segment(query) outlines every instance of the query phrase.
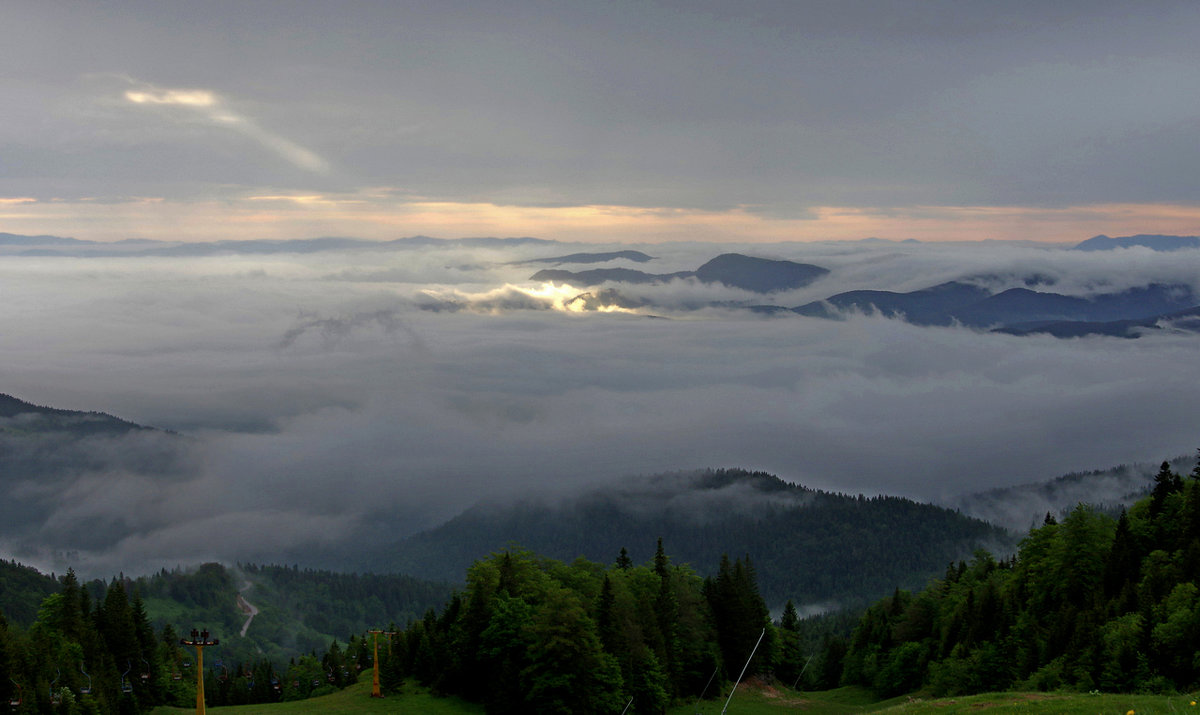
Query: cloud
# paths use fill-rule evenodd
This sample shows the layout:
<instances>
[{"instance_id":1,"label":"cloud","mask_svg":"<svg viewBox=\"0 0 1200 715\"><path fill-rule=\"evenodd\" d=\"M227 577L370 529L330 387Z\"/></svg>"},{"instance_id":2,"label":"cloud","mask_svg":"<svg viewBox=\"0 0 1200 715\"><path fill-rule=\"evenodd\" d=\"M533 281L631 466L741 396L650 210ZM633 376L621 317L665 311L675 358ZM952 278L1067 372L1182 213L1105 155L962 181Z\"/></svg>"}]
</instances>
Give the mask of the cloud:
<instances>
[{"instance_id":1,"label":"cloud","mask_svg":"<svg viewBox=\"0 0 1200 715\"><path fill-rule=\"evenodd\" d=\"M127 90L124 97L135 104L153 104L180 105L198 107L212 107L218 103L215 93L205 90L181 90L147 91Z\"/></svg>"},{"instance_id":2,"label":"cloud","mask_svg":"<svg viewBox=\"0 0 1200 715\"><path fill-rule=\"evenodd\" d=\"M145 85L137 89L129 89L124 92L124 99L133 104L166 107L179 107L193 111L202 119L215 126L226 127L251 139L298 167L317 173L329 172L329 164L314 152L282 136L263 128L252 119L233 110L221 97L211 90L197 89L162 89Z\"/></svg>"},{"instance_id":3,"label":"cloud","mask_svg":"<svg viewBox=\"0 0 1200 715\"><path fill-rule=\"evenodd\" d=\"M866 315L839 322L800 318L766 320L731 311L686 310L689 300L739 298L731 289L686 283L636 287L637 295L659 300L667 320L551 310L554 299L509 262L562 251L525 245L508 251L438 246L420 250L162 259L0 258L9 309L0 319L3 390L42 404L105 412L187 433L186 446L171 459L153 458L155 444L118 443L73 451L85 465L55 482L35 479L10 490L13 519L0 519L7 556L86 561L93 573L215 558L344 563L345 545L392 539L442 520L480 499L532 490L542 494L658 472L729 466L762 469L818 489L938 498L1136 461L1153 463L1195 448L1200 389L1194 377L1195 336L1153 335L1138 340L1023 338L952 328L922 328ZM1135 250L1090 254L1031 245L775 244L765 256L813 263L833 269L823 282L782 298L796 303L845 289L871 287L910 290L950 279L988 275L998 286L1032 272L1054 277L1057 289L1081 294L1141 281L1197 279L1200 251L1160 254ZM662 272L693 268L729 246L665 244L648 247ZM486 305L486 309L433 312L418 309L429 292ZM390 280L345 280L384 273Z\"/></svg>"}]
</instances>

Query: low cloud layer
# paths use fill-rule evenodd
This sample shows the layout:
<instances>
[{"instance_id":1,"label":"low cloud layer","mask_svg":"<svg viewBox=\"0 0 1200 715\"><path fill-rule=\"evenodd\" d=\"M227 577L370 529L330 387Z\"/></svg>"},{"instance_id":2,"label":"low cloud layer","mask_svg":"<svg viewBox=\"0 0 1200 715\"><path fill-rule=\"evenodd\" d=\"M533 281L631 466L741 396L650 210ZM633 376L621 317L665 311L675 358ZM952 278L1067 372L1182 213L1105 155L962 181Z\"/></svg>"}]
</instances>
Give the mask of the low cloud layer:
<instances>
[{"instance_id":1,"label":"low cloud layer","mask_svg":"<svg viewBox=\"0 0 1200 715\"><path fill-rule=\"evenodd\" d=\"M937 499L1135 461L1151 462L1191 451L1199 442L1200 386L1195 379L1196 336L1155 335L1136 340L1015 337L954 328L923 328L875 317L769 320L731 311L670 310L706 290L715 301L738 298L731 289L680 283L635 288L666 306L662 320L627 314L569 313L539 301L540 287L508 262L546 253L536 247L482 253L444 248L374 254L201 258L189 260L4 258L0 271L10 309L0 318L2 391L43 405L107 412L184 435L124 449L121 454L171 452L170 468L131 458L83 464L59 482L17 485L44 509L0 537L3 555L104 573L215 558L317 560L352 538L394 539L448 517L480 499L530 490L568 491L637 474L725 466L761 469L814 488ZM811 287L771 298L792 305L851 288L913 289L972 275L1003 283L1033 272L1054 277L1057 291L1079 293L1148 281L1197 280L1200 251L1160 255L1134 249L1101 255L1015 246L779 245L756 254L815 263L834 272ZM435 312L419 309L430 294L525 296L478 311ZM719 252L711 246L654 247L653 271L689 270Z\"/></svg>"}]
</instances>

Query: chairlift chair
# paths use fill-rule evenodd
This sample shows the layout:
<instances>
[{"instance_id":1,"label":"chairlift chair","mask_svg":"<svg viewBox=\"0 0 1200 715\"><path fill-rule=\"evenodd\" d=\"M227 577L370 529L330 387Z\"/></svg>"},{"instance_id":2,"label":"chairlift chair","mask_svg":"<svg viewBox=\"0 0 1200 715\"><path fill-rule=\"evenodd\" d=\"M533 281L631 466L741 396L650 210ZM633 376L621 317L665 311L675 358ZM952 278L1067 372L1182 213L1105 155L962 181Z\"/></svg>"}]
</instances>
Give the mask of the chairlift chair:
<instances>
[{"instance_id":1,"label":"chairlift chair","mask_svg":"<svg viewBox=\"0 0 1200 715\"><path fill-rule=\"evenodd\" d=\"M9 678L17 688L17 694L11 697L8 704L14 709L20 707L23 701L23 690L20 684L15 679Z\"/></svg>"},{"instance_id":2,"label":"chairlift chair","mask_svg":"<svg viewBox=\"0 0 1200 715\"><path fill-rule=\"evenodd\" d=\"M56 689L55 686L58 682L61 676L61 670L56 670L56 676L50 685L50 700L52 707L61 704L62 700L61 692Z\"/></svg>"},{"instance_id":3,"label":"chairlift chair","mask_svg":"<svg viewBox=\"0 0 1200 715\"><path fill-rule=\"evenodd\" d=\"M140 675L141 680L145 683L149 681L151 676L150 669L150 664L145 658L141 658L144 664L144 668Z\"/></svg>"},{"instance_id":4,"label":"chairlift chair","mask_svg":"<svg viewBox=\"0 0 1200 715\"><path fill-rule=\"evenodd\" d=\"M131 682L126 678L132 669L131 661L127 661L127 669L121 676L121 692L126 694L133 693L133 688Z\"/></svg>"},{"instance_id":5,"label":"chairlift chair","mask_svg":"<svg viewBox=\"0 0 1200 715\"><path fill-rule=\"evenodd\" d=\"M83 675L87 678L88 682L86 686L80 688L81 695L90 695L92 692L92 680L90 676L83 667L83 663L81 661L80 666L80 670Z\"/></svg>"}]
</instances>

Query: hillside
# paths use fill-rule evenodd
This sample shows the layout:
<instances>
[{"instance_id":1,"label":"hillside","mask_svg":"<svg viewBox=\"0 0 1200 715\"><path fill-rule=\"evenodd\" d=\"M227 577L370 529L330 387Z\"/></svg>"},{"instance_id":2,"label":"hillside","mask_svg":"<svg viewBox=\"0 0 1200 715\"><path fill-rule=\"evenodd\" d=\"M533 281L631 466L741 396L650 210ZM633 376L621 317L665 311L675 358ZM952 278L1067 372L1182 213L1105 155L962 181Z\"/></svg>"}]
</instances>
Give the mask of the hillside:
<instances>
[{"instance_id":1,"label":"hillside","mask_svg":"<svg viewBox=\"0 0 1200 715\"><path fill-rule=\"evenodd\" d=\"M130 432L153 429L101 412L87 412L39 406L6 394L0 394L0 435L15 435L61 433L77 437L96 435L122 435Z\"/></svg>"},{"instance_id":2,"label":"hillside","mask_svg":"<svg viewBox=\"0 0 1200 715\"><path fill-rule=\"evenodd\" d=\"M345 640L349 635L392 624L402 625L423 615L428 609L441 607L451 595L451 585L402 575L350 574L282 566L242 565L231 569L211 562L189 570L176 569L134 579L96 580L82 584L94 603L101 603L113 582L121 582L128 594L141 597L149 621L157 630L169 625L185 630L193 626L207 628L223 641L219 655L230 662L266 658L280 665L298 654L326 648L333 639ZM26 627L32 624L45 598L63 590L58 580L15 562L0 561L0 613L12 625ZM259 610L242 636L241 631L247 623L246 601Z\"/></svg>"},{"instance_id":3,"label":"hillside","mask_svg":"<svg viewBox=\"0 0 1200 715\"><path fill-rule=\"evenodd\" d=\"M960 495L945 501L943 505L997 525L1022 533L1041 523L1047 513L1059 518L1064 517L1080 503L1085 503L1114 516L1123 508L1131 506L1151 491L1156 472L1160 471L1160 464L1130 463L1104 469L1069 473L1047 481L1027 483ZM1176 472L1187 473L1196 467L1197 457L1188 455L1172 458L1169 463Z\"/></svg>"},{"instance_id":4,"label":"hillside","mask_svg":"<svg viewBox=\"0 0 1200 715\"><path fill-rule=\"evenodd\" d=\"M1003 530L943 508L894 497L858 497L822 492L787 483L769 474L739 470L711 470L706 472L666 474L627 480L556 504L531 499L510 505L480 504L438 527L400 541L385 550L386 558L372 567L443 580L457 579L472 561L513 543L565 561L579 556L609 564L624 547L635 561L648 558L658 537L677 559L704 569L718 562L722 554L751 556L758 570L763 594L774 608L790 598L798 603L856 600L888 593L897 585L918 585L952 561L966 556L981 545L1007 543Z\"/></svg>"},{"instance_id":5,"label":"hillside","mask_svg":"<svg viewBox=\"0 0 1200 715\"><path fill-rule=\"evenodd\" d=\"M147 427L101 412L88 412L40 406L6 395L0 395L0 486L6 498L0 500L0 540L6 543L6 554L28 559L52 559L55 552L66 553L79 549L82 543L94 548L117 542L126 535L124 519L73 520L50 529L51 516L73 502L89 499L88 490L79 491L80 484L119 484L123 479L142 478L156 480L177 477L196 467L189 453L190 440L175 433Z\"/></svg>"},{"instance_id":6,"label":"hillside","mask_svg":"<svg viewBox=\"0 0 1200 715\"><path fill-rule=\"evenodd\" d=\"M38 607L44 598L59 591L59 584L52 576L44 574L31 567L20 564L14 561L0 560L0 615L10 623L22 626L29 626L36 619Z\"/></svg>"},{"instance_id":7,"label":"hillside","mask_svg":"<svg viewBox=\"0 0 1200 715\"><path fill-rule=\"evenodd\" d=\"M914 594L898 591L867 610L843 654L826 655L824 661L842 659L841 683L871 686L881 697L924 689L937 696L1016 689L1167 693L1192 690L1200 686L1195 666L1196 644L1200 636L1200 465L1185 479L1164 462L1155 476L1152 492L1115 518L1080 504L1060 522L1050 516L1025 537L1016 556L998 561L986 553L946 570L943 578Z\"/></svg>"},{"instance_id":8,"label":"hillside","mask_svg":"<svg viewBox=\"0 0 1200 715\"><path fill-rule=\"evenodd\" d=\"M157 628L169 624L201 623L222 635L224 657L229 660L248 660L264 656L278 664L297 654L327 647L330 641L393 623L401 625L421 617L428 609L441 607L453 591L450 585L402 575L352 574L282 566L242 565L232 569L211 562L192 570L164 571L132 581L129 589L142 595L152 622ZM239 635L248 615L239 605L239 595L258 610L244 635Z\"/></svg>"}]
</instances>

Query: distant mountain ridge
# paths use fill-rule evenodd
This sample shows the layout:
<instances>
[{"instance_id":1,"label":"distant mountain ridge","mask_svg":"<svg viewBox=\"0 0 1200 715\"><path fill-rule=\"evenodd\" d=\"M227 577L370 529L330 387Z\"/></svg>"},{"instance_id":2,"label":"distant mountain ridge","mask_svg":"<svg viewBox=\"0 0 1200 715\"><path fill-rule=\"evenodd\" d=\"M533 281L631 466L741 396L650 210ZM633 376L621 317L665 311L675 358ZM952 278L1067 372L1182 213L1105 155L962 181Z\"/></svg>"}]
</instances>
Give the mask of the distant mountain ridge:
<instances>
[{"instance_id":1,"label":"distant mountain ridge","mask_svg":"<svg viewBox=\"0 0 1200 715\"><path fill-rule=\"evenodd\" d=\"M941 503L971 516L1020 532L1040 524L1045 513L1059 517L1064 516L1080 503L1085 503L1114 515L1150 492L1161 462L1122 464L1111 468L1069 473L1050 480L1022 484L959 495ZM1197 463L1197 456L1180 456L1167 460L1174 471L1181 474L1190 473Z\"/></svg>"},{"instance_id":2,"label":"distant mountain ridge","mask_svg":"<svg viewBox=\"0 0 1200 715\"><path fill-rule=\"evenodd\" d=\"M656 258L637 250L622 250L607 252L591 252L575 253L563 256L539 258L513 262L509 265L547 264L560 265L566 263L584 264L599 263L622 259L628 260L638 263L646 263Z\"/></svg>"},{"instance_id":3,"label":"distant mountain ridge","mask_svg":"<svg viewBox=\"0 0 1200 715\"><path fill-rule=\"evenodd\" d=\"M704 568L719 561L721 554L750 555L757 567L764 598L778 606L788 597L797 602L852 600L890 591L898 584L918 584L984 543L996 544L1008 539L1004 530L943 508L896 497L856 497L818 491L789 483L767 473L731 469L656 475L625 480L556 503L532 499L505 506L483 502L435 528L406 538L381 550L363 566L441 580L455 579L475 560L513 543L548 556L569 561L579 556L608 564L625 547L636 562L650 557L658 537L677 560Z\"/></svg>"},{"instance_id":4,"label":"distant mountain ridge","mask_svg":"<svg viewBox=\"0 0 1200 715\"><path fill-rule=\"evenodd\" d=\"M1151 331L1162 330L1195 333L1200 333L1200 307L1197 307L1174 313L1157 315L1145 318L1113 321L1052 321L1015 324L996 329L995 332L1021 336L1040 333L1062 338L1081 337L1093 335L1128 338L1137 338Z\"/></svg>"},{"instance_id":5,"label":"distant mountain ridge","mask_svg":"<svg viewBox=\"0 0 1200 715\"><path fill-rule=\"evenodd\" d=\"M153 427L148 427L101 412L87 412L39 406L19 399L10 395L0 393L0 433L14 434L23 433L68 432L79 436L99 434L121 434L145 430L156 431Z\"/></svg>"},{"instance_id":6,"label":"distant mountain ridge","mask_svg":"<svg viewBox=\"0 0 1200 715\"><path fill-rule=\"evenodd\" d=\"M956 324L1019 335L1042 332L1067 337L1092 334L1137 337L1136 327L1154 328L1161 322L1169 323L1181 330L1194 330L1192 320L1200 309L1200 298L1194 294L1190 286L1155 284L1085 298L1022 288L1013 288L994 294L988 289L969 283L954 281L906 293L872 290L857 290L839 294L791 309L795 314L837 320L850 311L867 313L876 312L886 317L903 319L913 324L946 326Z\"/></svg>"},{"instance_id":7,"label":"distant mountain ridge","mask_svg":"<svg viewBox=\"0 0 1200 715\"><path fill-rule=\"evenodd\" d=\"M694 277L703 283L717 283L758 293L768 293L804 287L830 272L825 268L815 265L729 253L719 255L693 271L683 271L666 274L656 274L623 268L595 269L576 272L554 269L542 270L531 276L530 280L560 283L589 287L599 285L607 281L640 284L664 283L674 279Z\"/></svg>"},{"instance_id":8,"label":"distant mountain ridge","mask_svg":"<svg viewBox=\"0 0 1200 715\"><path fill-rule=\"evenodd\" d=\"M1113 250L1119 248L1142 247L1149 248L1156 251L1173 251L1194 248L1200 248L1200 236L1186 236L1139 234L1134 236L1118 237L1111 237L1104 235L1097 235L1074 246L1074 250L1093 251Z\"/></svg>"},{"instance_id":9,"label":"distant mountain ridge","mask_svg":"<svg viewBox=\"0 0 1200 715\"><path fill-rule=\"evenodd\" d=\"M535 245L559 245L558 241L529 237L477 237L441 239L421 235L384 241L339 237L324 237L300 239L261 240L257 239L204 242L174 242L145 239L129 239L112 242L104 242L43 235L34 237L0 232L0 255L57 257L198 257L233 254L259 255L285 253L304 254L328 251L384 250L445 246L488 248Z\"/></svg>"},{"instance_id":10,"label":"distant mountain ridge","mask_svg":"<svg viewBox=\"0 0 1200 715\"><path fill-rule=\"evenodd\" d=\"M62 507L64 494L93 478L102 483L134 473L154 480L177 475L192 467L187 448L190 441L173 432L148 427L101 412L86 412L40 406L0 393L0 506L0 541L9 555L67 553L85 544L98 548L129 534L126 522L82 519L46 528L49 519Z\"/></svg>"}]
</instances>

